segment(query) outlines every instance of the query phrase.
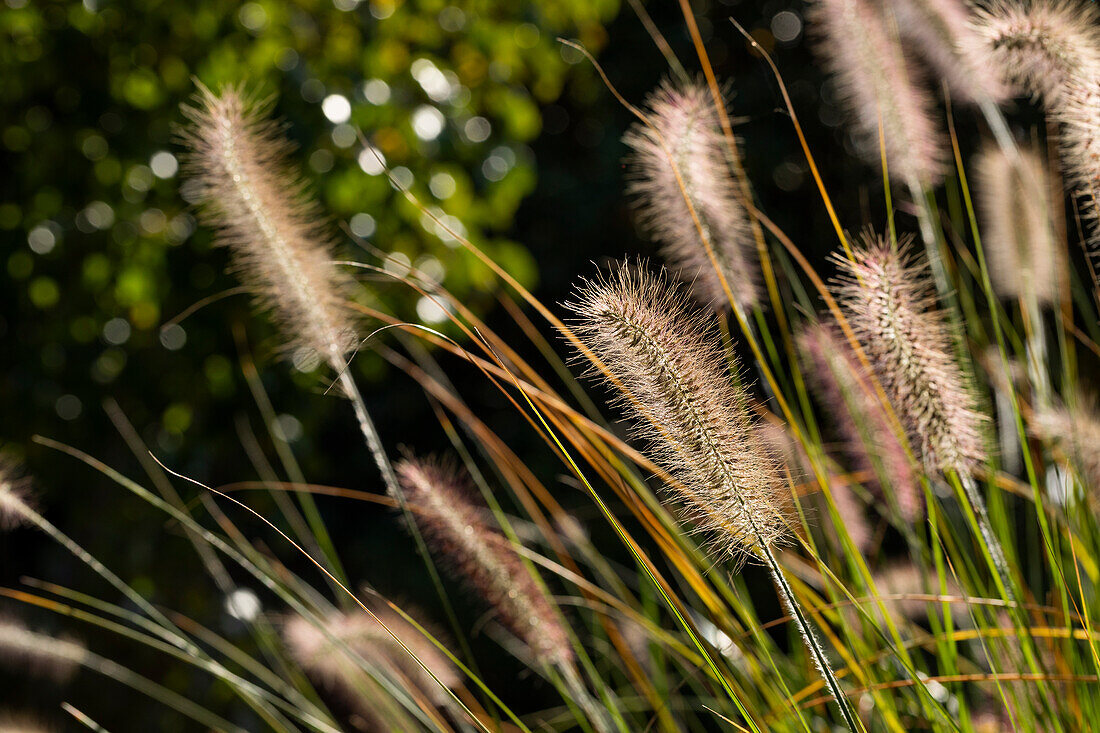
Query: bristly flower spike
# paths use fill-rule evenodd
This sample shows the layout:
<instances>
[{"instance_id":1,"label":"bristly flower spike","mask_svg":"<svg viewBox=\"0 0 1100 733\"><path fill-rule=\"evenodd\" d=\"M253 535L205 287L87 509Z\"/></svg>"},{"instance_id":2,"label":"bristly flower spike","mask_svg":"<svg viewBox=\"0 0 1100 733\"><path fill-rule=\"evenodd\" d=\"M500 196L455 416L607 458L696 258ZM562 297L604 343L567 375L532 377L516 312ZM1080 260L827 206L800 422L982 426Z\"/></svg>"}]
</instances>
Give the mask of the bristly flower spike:
<instances>
[{"instance_id":1,"label":"bristly flower spike","mask_svg":"<svg viewBox=\"0 0 1100 733\"><path fill-rule=\"evenodd\" d=\"M915 70L906 60L900 45L886 23L881 9L868 0L814 0L809 10L809 27L818 34L817 52L834 78L838 92L855 119L855 136L867 163L880 167L880 120L890 178L900 183L925 186L937 183L942 177L944 152L939 142L941 136L934 121L931 96L915 82Z\"/></svg>"},{"instance_id":2,"label":"bristly flower spike","mask_svg":"<svg viewBox=\"0 0 1100 733\"><path fill-rule=\"evenodd\" d=\"M622 264L602 278L584 281L567 307L576 315L575 332L631 394L617 399L635 412L634 433L649 443L652 456L677 479L688 516L716 548L741 560L782 539L788 532L786 518L790 498L776 461L756 432L747 408L745 392L732 382L716 331L706 328L707 318L687 306L681 292L639 267Z\"/></svg>"},{"instance_id":3,"label":"bristly flower spike","mask_svg":"<svg viewBox=\"0 0 1100 733\"><path fill-rule=\"evenodd\" d=\"M1067 190L1076 196L1089 229L1089 242L1095 247L1100 239L1100 81L1100 16L1094 3L1075 0L1034 0L1030 2L998 0L982 11L977 24L985 49L1006 81L1015 86L1019 93L1027 93L1041 100L1053 119L1062 126L1060 152Z\"/></svg>"},{"instance_id":4,"label":"bristly flower spike","mask_svg":"<svg viewBox=\"0 0 1100 733\"><path fill-rule=\"evenodd\" d=\"M677 481L675 488L686 506L685 514L710 540L717 552L738 560L753 556L767 565L785 608L791 614L815 663L850 730L862 729L831 667L825 651L785 577L773 548L790 533L787 517L791 493L782 478L778 461L767 449L748 411L746 391L733 383L720 340L704 315L686 306L683 296L664 280L648 273L644 268L622 263L603 277L583 281L567 306L576 316L575 333L610 373L597 373L624 391L618 400L634 414L634 434L648 441L654 462L663 465Z\"/></svg>"},{"instance_id":5,"label":"bristly flower spike","mask_svg":"<svg viewBox=\"0 0 1100 733\"><path fill-rule=\"evenodd\" d=\"M0 657L13 666L24 671L30 669L63 680L71 676L88 657L87 649L78 642L30 630L17 621L0 618Z\"/></svg>"},{"instance_id":6,"label":"bristly flower spike","mask_svg":"<svg viewBox=\"0 0 1100 733\"><path fill-rule=\"evenodd\" d=\"M1039 98L1049 107L1056 106L1065 96L1076 78L1096 78L1100 70L1100 29L1097 25L1098 14L1094 3L1076 0L996 0L976 12L974 27L979 43L1003 81L1011 86L1016 94L1028 94Z\"/></svg>"},{"instance_id":7,"label":"bristly flower spike","mask_svg":"<svg viewBox=\"0 0 1100 733\"><path fill-rule=\"evenodd\" d=\"M1094 491L1100 491L1100 441L1100 413L1096 409L1094 400L1081 397L1073 409L1062 407L1046 407L1036 411L1029 423L1030 431L1043 440L1059 446L1078 467L1082 478Z\"/></svg>"},{"instance_id":8,"label":"bristly flower spike","mask_svg":"<svg viewBox=\"0 0 1100 733\"><path fill-rule=\"evenodd\" d=\"M401 487L419 528L439 558L451 563L463 575L469 586L497 610L499 620L528 647L537 660L562 667L572 666L574 655L567 631L560 621L560 616L503 534L490 526L483 515L488 509L475 503L468 481L456 468L439 461L423 460L407 457L395 465Z\"/></svg>"},{"instance_id":9,"label":"bristly flower spike","mask_svg":"<svg viewBox=\"0 0 1100 733\"><path fill-rule=\"evenodd\" d=\"M253 288L260 303L274 313L288 343L309 348L327 362L336 364L355 346L355 328L345 304L352 281L332 263L332 239L325 230L316 204L305 196L300 176L288 163L289 143L284 139L280 125L266 117L271 103L248 96L241 87L228 86L216 94L201 85L196 106L183 108L190 123L181 136L190 152L185 161L185 197L198 204L201 218L218 231L217 243L230 249L234 267Z\"/></svg>"},{"instance_id":10,"label":"bristly flower spike","mask_svg":"<svg viewBox=\"0 0 1100 733\"><path fill-rule=\"evenodd\" d=\"M634 152L627 158L628 191L634 198L638 224L661 245L661 253L669 264L690 284L699 301L710 306L729 305L726 286L740 308L747 310L759 301L759 288L754 275L753 239L747 213L727 159L726 142L710 90L700 81L681 83L665 81L645 100L648 123L636 122L622 139Z\"/></svg>"},{"instance_id":11,"label":"bristly flower spike","mask_svg":"<svg viewBox=\"0 0 1100 733\"><path fill-rule=\"evenodd\" d=\"M943 316L935 307L935 294L925 268L910 255L910 240L906 238L896 247L867 231L850 259L836 257L842 272L836 292L852 328L895 411L910 434L913 447L919 448L926 461L940 470L969 474L971 469L986 458L982 429L983 419L970 383L951 355L951 339Z\"/></svg>"},{"instance_id":12,"label":"bristly flower spike","mask_svg":"<svg viewBox=\"0 0 1100 733\"><path fill-rule=\"evenodd\" d=\"M907 46L923 57L948 84L954 98L972 104L985 102L1000 103L1007 98L1009 90L993 66L986 51L982 46L974 25L975 15L964 0L886 0L885 5L893 15L898 33Z\"/></svg>"},{"instance_id":13,"label":"bristly flower spike","mask_svg":"<svg viewBox=\"0 0 1100 733\"><path fill-rule=\"evenodd\" d=\"M904 238L896 247L867 231L851 259L836 258L843 272L836 293L857 338L870 360L875 375L926 464L941 471L961 487L974 514L984 547L1006 601L1015 602L1014 580L1001 543L992 527L985 501L973 477L974 469L987 458L982 426L987 418L980 412L972 384L951 355L951 338L941 312L937 310L930 278L908 253L910 241Z\"/></svg>"},{"instance_id":14,"label":"bristly flower spike","mask_svg":"<svg viewBox=\"0 0 1100 733\"><path fill-rule=\"evenodd\" d=\"M1018 160L1014 161L999 148L988 146L977 157L978 203L984 226L982 241L994 290L1006 298L1033 297L1041 304L1053 304L1059 300L1059 282L1063 249L1055 239L1052 219L1053 207L1050 181L1043 162L1033 150L1020 150Z\"/></svg>"},{"instance_id":15,"label":"bristly flower spike","mask_svg":"<svg viewBox=\"0 0 1100 733\"><path fill-rule=\"evenodd\" d=\"M360 611L349 613L334 611L325 617L323 630L301 615L288 617L282 627L282 634L291 653L301 666L327 685L342 689L354 698L361 670L351 655L357 655L361 661L406 679L405 684L414 686L437 705L443 705L451 699L438 685L455 688L461 684L461 678L453 665L420 631L398 614L380 604L371 608L373 616ZM409 651L405 651L393 638L390 632L397 636Z\"/></svg>"},{"instance_id":16,"label":"bristly flower spike","mask_svg":"<svg viewBox=\"0 0 1100 733\"><path fill-rule=\"evenodd\" d=\"M12 529L27 522L27 511L33 504L28 490L29 480L16 478L15 468L5 458L0 458L0 530Z\"/></svg>"}]
</instances>

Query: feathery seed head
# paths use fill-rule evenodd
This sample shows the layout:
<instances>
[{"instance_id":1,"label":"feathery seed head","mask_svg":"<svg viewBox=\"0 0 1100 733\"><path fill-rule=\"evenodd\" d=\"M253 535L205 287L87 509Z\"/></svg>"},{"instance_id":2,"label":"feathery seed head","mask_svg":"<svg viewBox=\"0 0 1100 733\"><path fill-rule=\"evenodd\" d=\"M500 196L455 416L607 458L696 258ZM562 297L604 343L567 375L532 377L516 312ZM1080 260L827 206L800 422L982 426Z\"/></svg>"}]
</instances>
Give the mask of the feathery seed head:
<instances>
[{"instance_id":1,"label":"feathery seed head","mask_svg":"<svg viewBox=\"0 0 1100 733\"><path fill-rule=\"evenodd\" d=\"M925 90L916 84L915 70L906 60L880 9L872 5L870 0L815 0L809 9L809 26L818 35L817 52L834 78L838 92L855 119L855 137L868 163L876 167L880 166L879 129L880 118L890 178L900 183L935 184L942 178L944 151L939 142L941 138L933 117L932 100Z\"/></svg>"},{"instance_id":2,"label":"feathery seed head","mask_svg":"<svg viewBox=\"0 0 1100 733\"><path fill-rule=\"evenodd\" d=\"M29 480L16 478L16 471L13 465L5 459L0 458L0 530L15 528L27 521L26 512L28 508L33 506L29 490Z\"/></svg>"},{"instance_id":3,"label":"feathery seed head","mask_svg":"<svg viewBox=\"0 0 1100 733\"><path fill-rule=\"evenodd\" d=\"M616 400L633 412L635 435L649 442L649 454L679 482L675 487L686 504L685 515L723 552L741 560L780 540L789 532L786 519L790 497L777 463L759 435L749 413L746 392L733 384L717 332L708 326L708 318L687 306L682 295L663 279L623 263L605 276L582 282L568 308L576 315L576 333L611 373L602 375L628 391Z\"/></svg>"},{"instance_id":4,"label":"feathery seed head","mask_svg":"<svg viewBox=\"0 0 1100 733\"><path fill-rule=\"evenodd\" d=\"M1048 407L1037 410L1029 424L1030 431L1046 442L1058 445L1078 467L1082 477L1094 491L1100 490L1100 452L1097 448L1100 444L1100 416L1092 400L1081 400L1082 404L1073 410L1062 407Z\"/></svg>"},{"instance_id":5,"label":"feathery seed head","mask_svg":"<svg viewBox=\"0 0 1100 733\"><path fill-rule=\"evenodd\" d=\"M935 309L934 292L923 265L918 265L909 253L909 240L896 247L868 232L855 250L853 260L836 257L842 271L836 293L850 323L896 413L927 462L944 471L955 470L966 472L986 456L981 426L983 419L970 383L951 355L951 340L941 313Z\"/></svg>"},{"instance_id":6,"label":"feathery seed head","mask_svg":"<svg viewBox=\"0 0 1100 733\"><path fill-rule=\"evenodd\" d=\"M1061 103L1057 107L1054 117L1062 126L1060 153L1066 176L1066 183L1077 198L1078 207L1088 227L1088 242L1094 254L1100 252L1100 64L1092 76L1078 75L1069 85Z\"/></svg>"},{"instance_id":7,"label":"feathery seed head","mask_svg":"<svg viewBox=\"0 0 1100 733\"><path fill-rule=\"evenodd\" d=\"M693 283L693 292L703 304L729 304L722 277L739 306L747 309L759 301L759 289L754 277L751 230L738 186L727 160L726 142L712 95L703 81L678 84L665 80L645 101L651 127L643 122L636 122L622 139L634 152L627 160L629 181L626 191L635 198L636 216L641 227L661 245L661 253L685 281ZM713 252L713 262L701 235Z\"/></svg>"},{"instance_id":8,"label":"feathery seed head","mask_svg":"<svg viewBox=\"0 0 1100 733\"><path fill-rule=\"evenodd\" d=\"M1053 205L1049 178L1042 160L1034 151L1021 150L1018 161L1014 162L999 147L987 146L978 156L976 168L977 172L979 204L985 229L982 240L994 289L1003 297L1020 297L1030 293L1042 303L1049 304L1058 301L1062 248L1056 240L1052 224Z\"/></svg>"},{"instance_id":9,"label":"feathery seed head","mask_svg":"<svg viewBox=\"0 0 1100 733\"><path fill-rule=\"evenodd\" d=\"M287 160L290 144L284 139L280 125L266 118L271 103L254 99L240 87L228 86L216 94L200 86L197 105L182 109L190 123L180 136L190 152L185 161L185 195L199 205L201 217L218 231L218 243L230 249L234 267L255 290L260 305L273 311L288 343L308 347L330 362L340 358L355 346L355 325L344 304L352 281L332 264L332 241L322 224L316 203L307 198L300 177Z\"/></svg>"},{"instance_id":10,"label":"feathery seed head","mask_svg":"<svg viewBox=\"0 0 1100 733\"><path fill-rule=\"evenodd\" d=\"M904 446L899 439L888 414L851 346L834 325L817 324L803 329L798 336L798 343L806 367L805 371L819 398L844 440L844 447L854 469L888 480L902 518L908 521L918 521L924 510L923 493ZM879 498L885 497L882 483L876 479L866 484Z\"/></svg>"},{"instance_id":11,"label":"feathery seed head","mask_svg":"<svg viewBox=\"0 0 1100 733\"><path fill-rule=\"evenodd\" d=\"M1017 92L1040 97L1048 105L1057 103L1075 77L1097 78L1100 68L1100 30L1096 27L1097 13L1094 3L1075 0L996 0L976 13L974 28L980 43L1003 80L1015 88Z\"/></svg>"},{"instance_id":12,"label":"feathery seed head","mask_svg":"<svg viewBox=\"0 0 1100 733\"><path fill-rule=\"evenodd\" d=\"M558 665L570 665L574 657L567 631L562 624L559 615L505 536L491 527L485 517L485 508L477 504L467 479L455 467L438 460L422 460L407 456L395 466L400 485L408 502L413 508L418 527L439 556L453 563L472 589L494 606L502 623L528 646L537 659Z\"/></svg>"},{"instance_id":13,"label":"feathery seed head","mask_svg":"<svg viewBox=\"0 0 1100 733\"><path fill-rule=\"evenodd\" d=\"M0 733L48 733L51 729L47 727L35 719L28 716L20 715L14 715L6 713L0 716Z\"/></svg>"},{"instance_id":14,"label":"feathery seed head","mask_svg":"<svg viewBox=\"0 0 1100 733\"><path fill-rule=\"evenodd\" d=\"M914 51L920 54L950 86L954 97L964 102L977 103L984 101L1001 102L1008 96L1008 89L993 66L974 26L975 17L963 0L888 0L886 4L895 19L898 32Z\"/></svg>"},{"instance_id":15,"label":"feathery seed head","mask_svg":"<svg viewBox=\"0 0 1100 733\"><path fill-rule=\"evenodd\" d=\"M1022 91L1041 99L1053 119L1062 125L1060 152L1067 188L1077 196L1081 211L1089 227L1089 242L1095 248L1100 242L1100 24L1100 15L1094 3L1077 0L1033 0L1029 2L1000 0L981 13L978 28L993 61L1006 80Z\"/></svg>"},{"instance_id":16,"label":"feathery seed head","mask_svg":"<svg viewBox=\"0 0 1100 733\"><path fill-rule=\"evenodd\" d=\"M82 644L78 642L33 631L16 621L8 619L0 619L0 655L11 665L21 669L28 669L47 674L59 680L67 679L87 657L88 653Z\"/></svg>"},{"instance_id":17,"label":"feathery seed head","mask_svg":"<svg viewBox=\"0 0 1100 733\"><path fill-rule=\"evenodd\" d=\"M462 681L452 663L410 623L386 607L374 605L370 608L378 620L363 612L345 613L334 610L325 621L324 632L302 616L289 616L282 625L282 634L293 656L301 666L329 686L353 691L358 687L357 680L361 670L346 650L358 655L362 661L379 668L396 672L414 684L440 705L448 696L425 670L387 632L383 624L447 687L456 688Z\"/></svg>"}]
</instances>

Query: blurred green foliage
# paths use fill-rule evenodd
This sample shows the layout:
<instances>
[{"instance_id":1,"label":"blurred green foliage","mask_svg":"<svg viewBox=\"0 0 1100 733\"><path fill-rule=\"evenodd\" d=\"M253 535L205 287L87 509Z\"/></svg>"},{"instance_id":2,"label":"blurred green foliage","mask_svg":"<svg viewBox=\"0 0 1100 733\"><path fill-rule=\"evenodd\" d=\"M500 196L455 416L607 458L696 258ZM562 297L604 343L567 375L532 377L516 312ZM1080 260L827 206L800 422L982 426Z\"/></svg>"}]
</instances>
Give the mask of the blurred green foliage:
<instances>
[{"instance_id":1,"label":"blurred green foliage","mask_svg":"<svg viewBox=\"0 0 1100 733\"><path fill-rule=\"evenodd\" d=\"M381 170L380 156L393 177L448 226L475 241L523 282L533 284L537 271L527 249L505 237L520 202L535 187L534 157L526 144L541 132L540 106L554 102L574 68L595 77L556 36L577 37L595 50L606 40L603 25L617 10L617 0L500 1L283 0L259 2L35 2L7 0L0 17L0 169L5 172L0 204L4 306L0 313L0 335L19 344L19 360L3 366L27 370L22 379L8 371L10 389L34 392L34 407L70 420L80 416L84 393L122 378L134 350L164 348L199 364L179 364L173 370L206 378L200 391L191 380L185 402L169 405L162 417L164 429L181 434L203 394L225 397L233 390L233 365L214 348L194 348L201 322L161 329L162 324L197 301L235 285L221 273L225 253L211 252L209 234L197 229L188 206L178 193L180 103L192 95L196 81L212 87L244 81L252 90L277 96L276 110L301 148L295 159L337 227L440 279L461 298L470 298L489 281L489 272L401 194ZM437 322L444 314L405 292L386 298L404 317ZM159 387L170 393L180 385L162 377Z\"/></svg>"}]
</instances>

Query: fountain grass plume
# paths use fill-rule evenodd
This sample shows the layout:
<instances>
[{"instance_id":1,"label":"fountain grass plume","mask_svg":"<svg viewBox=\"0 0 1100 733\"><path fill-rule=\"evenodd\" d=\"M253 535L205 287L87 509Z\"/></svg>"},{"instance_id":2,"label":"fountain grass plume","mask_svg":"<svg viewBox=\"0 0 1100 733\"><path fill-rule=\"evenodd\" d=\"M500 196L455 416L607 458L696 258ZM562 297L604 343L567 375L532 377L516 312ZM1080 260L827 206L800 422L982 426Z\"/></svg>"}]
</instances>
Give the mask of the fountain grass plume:
<instances>
[{"instance_id":1,"label":"fountain grass plume","mask_svg":"<svg viewBox=\"0 0 1100 733\"><path fill-rule=\"evenodd\" d=\"M886 0L885 5L896 21L897 32L912 51L923 57L948 84L954 99L975 105L984 101L999 103L1008 98L1009 90L992 64L975 27L975 15L964 0Z\"/></svg>"},{"instance_id":2,"label":"fountain grass plume","mask_svg":"<svg viewBox=\"0 0 1100 733\"><path fill-rule=\"evenodd\" d=\"M1076 199L1079 210L1086 224L1088 242L1094 254L1100 254L1100 68L1095 75L1089 76L1082 75L1074 78L1056 111L1054 118L1061 123L1062 131L1060 146L1067 187Z\"/></svg>"},{"instance_id":3,"label":"fountain grass plume","mask_svg":"<svg viewBox=\"0 0 1100 733\"><path fill-rule=\"evenodd\" d=\"M1100 487L1100 412L1096 408L1094 399L1079 398L1077 405L1071 409L1063 406L1045 407L1036 411L1029 422L1029 430L1042 440L1060 447L1070 460L1077 465L1081 476L1095 496Z\"/></svg>"},{"instance_id":4,"label":"fountain grass plume","mask_svg":"<svg viewBox=\"0 0 1100 733\"><path fill-rule=\"evenodd\" d=\"M854 136L868 164L880 167L879 139L880 119L890 177L903 184L931 185L941 181L946 154L940 142L942 138L933 114L933 100L926 90L917 84L916 70L907 60L898 41L888 26L881 9L868 0L815 0L808 9L809 29L817 35L816 51L834 80L838 94L854 119Z\"/></svg>"},{"instance_id":5,"label":"fountain grass plume","mask_svg":"<svg viewBox=\"0 0 1100 733\"><path fill-rule=\"evenodd\" d=\"M1027 94L1040 98L1047 105L1057 104L1066 94L1075 77L1095 77L1100 71L1100 30L1097 26L1098 14L1094 3L1077 0L995 0L976 12L974 27L979 43L1002 78L1018 94Z\"/></svg>"},{"instance_id":6,"label":"fountain grass plume","mask_svg":"<svg viewBox=\"0 0 1100 733\"><path fill-rule=\"evenodd\" d=\"M583 281L567 307L576 315L575 332L630 393L616 398L637 417L632 423L634 435L649 442L649 454L676 478L685 514L717 551L742 560L785 538L790 499L778 463L757 432L747 407L747 393L732 380L717 330L708 326L711 320L688 306L681 291L643 269L623 263L604 276Z\"/></svg>"},{"instance_id":7,"label":"fountain grass plume","mask_svg":"<svg viewBox=\"0 0 1100 733\"><path fill-rule=\"evenodd\" d=\"M344 689L350 694L355 690L360 669L345 649L357 655L365 662L397 673L419 689L437 705L446 704L450 699L431 675L413 659L393 638L386 628L398 636L405 645L444 686L456 689L462 682L456 668L418 629L390 609L376 604L371 610L377 618L360 611L350 612L332 611L325 619L325 630L319 629L312 621L300 616L289 616L282 625L282 634L291 653L301 666L329 686Z\"/></svg>"},{"instance_id":8,"label":"fountain grass plume","mask_svg":"<svg viewBox=\"0 0 1100 733\"><path fill-rule=\"evenodd\" d=\"M790 489L783 479L780 464L766 446L748 409L746 389L734 382L719 335L705 315L689 307L681 292L643 267L620 263L604 276L583 280L566 306L575 316L575 333L608 371L595 372L621 391L617 401L632 413L635 436L649 441L649 455L676 479L675 490L683 501L685 517L706 535L714 551L735 561L756 558L768 568L783 605L791 615L816 666L851 731L862 728L831 666L827 655L786 578L775 553L775 546L789 536Z\"/></svg>"},{"instance_id":9,"label":"fountain grass plume","mask_svg":"<svg viewBox=\"0 0 1100 733\"><path fill-rule=\"evenodd\" d=\"M33 671L61 680L71 677L79 666L86 660L88 653L83 645L73 640L30 630L20 622L10 619L0 618L0 655L6 663L18 669Z\"/></svg>"},{"instance_id":10,"label":"fountain grass plume","mask_svg":"<svg viewBox=\"0 0 1100 733\"><path fill-rule=\"evenodd\" d=\"M0 530L12 529L27 522L27 510L35 505L29 488L30 480L26 478L19 478L15 464L6 458L0 457Z\"/></svg>"},{"instance_id":11,"label":"fountain grass plume","mask_svg":"<svg viewBox=\"0 0 1100 733\"><path fill-rule=\"evenodd\" d=\"M985 417L980 413L972 385L951 354L951 338L942 313L936 309L934 291L925 266L910 254L910 238L895 246L867 231L850 259L835 257L842 273L837 282L836 293L854 331L894 409L925 460L941 470L967 474L986 457L982 428Z\"/></svg>"},{"instance_id":12,"label":"fountain grass plume","mask_svg":"<svg viewBox=\"0 0 1100 733\"><path fill-rule=\"evenodd\" d=\"M184 161L185 197L198 205L201 219L217 230L217 243L230 249L234 269L251 286L261 306L273 313L289 345L309 347L329 363L338 362L356 343L354 322L345 304L353 282L333 264L331 236L327 232L316 203L307 197L299 173L289 164L290 143L283 137L281 124L267 118L272 102L255 98L236 86L226 86L218 94L200 85L196 104L182 110L190 123L180 135L189 152Z\"/></svg>"},{"instance_id":13,"label":"fountain grass plume","mask_svg":"<svg viewBox=\"0 0 1100 733\"><path fill-rule=\"evenodd\" d=\"M425 539L438 558L450 564L463 576L470 588L495 608L499 621L525 644L537 661L570 668L574 658L567 629L561 624L560 616L506 537L490 525L486 515L488 510L477 501L467 479L456 466L437 459L419 459L408 456L395 465L400 485L410 506L415 507L415 520Z\"/></svg>"},{"instance_id":14,"label":"fountain grass plume","mask_svg":"<svg viewBox=\"0 0 1100 733\"><path fill-rule=\"evenodd\" d=\"M805 372L819 399L844 440L843 447L853 469L876 476L866 484L878 498L886 499L880 478L887 478L901 518L909 522L919 521L924 515L923 492L905 447L899 439L889 415L872 386L864 368L835 326L816 324L804 328L798 335L798 344L806 366Z\"/></svg>"},{"instance_id":15,"label":"fountain grass plume","mask_svg":"<svg viewBox=\"0 0 1100 733\"><path fill-rule=\"evenodd\" d=\"M1100 90L1100 15L1094 3L1077 0L998 0L981 12L977 26L991 59L1005 79L1023 93L1038 98L1061 128L1060 154L1067 190L1078 199L1079 208L1088 227L1088 239L1094 250L1100 242Z\"/></svg>"},{"instance_id":16,"label":"fountain grass plume","mask_svg":"<svg viewBox=\"0 0 1100 733\"><path fill-rule=\"evenodd\" d=\"M627 159L628 193L634 197L636 217L641 228L660 244L663 257L692 287L693 292L702 303L715 306L728 303L723 277L738 305L746 311L759 302L760 294L754 273L754 246L748 215L727 158L727 145L710 90L700 81L678 83L666 79L645 101L650 124L636 122L622 139L634 151Z\"/></svg>"},{"instance_id":17,"label":"fountain grass plume","mask_svg":"<svg viewBox=\"0 0 1100 733\"><path fill-rule=\"evenodd\" d=\"M976 161L978 201L984 229L982 240L992 283L996 292L1004 298L1033 297L1041 304L1055 304L1060 297L1059 288L1060 272L1063 259L1063 247L1055 239L1052 217L1054 211L1049 178L1042 160L1033 150L1021 150L1015 162L999 148L988 145L979 155Z\"/></svg>"}]
</instances>

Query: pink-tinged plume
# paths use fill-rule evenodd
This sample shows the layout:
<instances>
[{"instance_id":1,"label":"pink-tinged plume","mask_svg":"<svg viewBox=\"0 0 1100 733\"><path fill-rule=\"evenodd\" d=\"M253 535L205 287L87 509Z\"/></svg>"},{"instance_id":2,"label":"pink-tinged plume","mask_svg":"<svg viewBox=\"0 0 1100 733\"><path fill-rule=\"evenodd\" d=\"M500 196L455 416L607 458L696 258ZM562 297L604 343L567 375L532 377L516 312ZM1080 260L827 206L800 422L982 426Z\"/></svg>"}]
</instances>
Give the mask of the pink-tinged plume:
<instances>
[{"instance_id":1,"label":"pink-tinged plume","mask_svg":"<svg viewBox=\"0 0 1100 733\"><path fill-rule=\"evenodd\" d=\"M675 488L684 502L686 517L709 538L716 549L737 559L757 554L789 533L786 516L791 498L776 461L763 443L747 408L747 396L743 388L735 385L712 318L687 306L684 297L665 280L623 263L604 276L582 282L568 307L576 316L575 325L578 336L628 392L617 401L632 412L634 433L649 443L649 454L677 480Z\"/></svg>"},{"instance_id":2,"label":"pink-tinged plume","mask_svg":"<svg viewBox=\"0 0 1100 733\"><path fill-rule=\"evenodd\" d=\"M977 157L978 202L983 224L982 244L988 263L990 275L995 291L1003 297L1012 298L1031 296L1045 304L1055 303L1060 299L1059 286L1061 266L1063 262L1063 246L1055 240L1052 215L1054 211L1049 177L1042 160L1034 151L1021 150L1017 162L1013 160L998 147L988 146Z\"/></svg>"},{"instance_id":3,"label":"pink-tinged plume","mask_svg":"<svg viewBox=\"0 0 1100 733\"><path fill-rule=\"evenodd\" d=\"M909 48L923 57L948 84L954 99L970 103L992 102L998 103L1007 98L1009 90L995 69L974 27L975 15L963 0L886 0L885 5L895 20L897 32Z\"/></svg>"},{"instance_id":4,"label":"pink-tinged plume","mask_svg":"<svg viewBox=\"0 0 1100 733\"><path fill-rule=\"evenodd\" d=\"M439 558L451 563L464 577L470 587L496 609L499 621L525 643L538 661L559 665L571 665L574 657L567 630L561 623L560 616L505 536L490 526L485 517L487 509L475 500L467 479L455 468L437 461L406 458L395 466L401 486L420 530Z\"/></svg>"},{"instance_id":5,"label":"pink-tinged plume","mask_svg":"<svg viewBox=\"0 0 1100 733\"><path fill-rule=\"evenodd\" d=\"M1067 191L1077 198L1080 210L1088 226L1090 244L1095 248L1100 241L1100 118L1100 27L1095 3L1078 0L1035 0L1031 2L1000 0L981 12L978 25L985 47L1005 80L1014 85L1018 91L1038 98L1062 129L1060 153Z\"/></svg>"},{"instance_id":6,"label":"pink-tinged plume","mask_svg":"<svg viewBox=\"0 0 1100 733\"><path fill-rule=\"evenodd\" d=\"M313 350L324 360L337 364L356 343L354 323L345 304L352 281L333 264L332 240L322 223L316 203L306 197L300 176L288 162L289 143L283 138L281 125L267 118L270 103L250 98L242 89L230 86L216 94L201 86L197 106L183 108L190 122L181 136L190 152L185 161L185 196L198 204L201 217L218 231L217 243L230 249L234 268L253 289L260 304L274 313L288 343Z\"/></svg>"},{"instance_id":7,"label":"pink-tinged plume","mask_svg":"<svg viewBox=\"0 0 1100 733\"><path fill-rule=\"evenodd\" d=\"M817 395L844 440L844 447L852 469L876 477L866 484L879 497L885 499L882 479L886 480L902 519L908 522L919 521L924 515L923 493L911 462L883 405L849 343L838 333L836 328L823 325L812 325L799 334L798 343L806 364L806 372Z\"/></svg>"},{"instance_id":8,"label":"pink-tinged plume","mask_svg":"<svg viewBox=\"0 0 1100 733\"><path fill-rule=\"evenodd\" d=\"M746 310L758 302L759 290L756 282L752 234L738 184L727 161L727 145L711 93L702 81L677 84L666 80L645 101L650 125L637 121L624 137L624 142L635 151L627 160L629 181L627 190L635 199L637 219L641 227L661 245L662 255L685 281L692 283L694 294L702 303L718 307L730 304L722 278L737 303Z\"/></svg>"},{"instance_id":9,"label":"pink-tinged plume","mask_svg":"<svg viewBox=\"0 0 1100 733\"><path fill-rule=\"evenodd\" d=\"M942 470L966 473L986 458L982 427L984 416L979 412L972 385L951 354L951 339L942 315L936 308L934 290L924 264L918 264L906 240L896 247L868 232L854 251L854 259L835 258L843 272L835 291L847 318L898 418L909 432L911 445L918 449L928 463Z\"/></svg>"},{"instance_id":10,"label":"pink-tinged plume","mask_svg":"<svg viewBox=\"0 0 1100 733\"><path fill-rule=\"evenodd\" d=\"M888 26L881 9L869 0L814 0L808 11L809 28L819 38L815 49L833 78L838 92L854 119L856 141L869 165L880 167L880 120L890 178L900 183L922 186L937 183L942 177L945 154L940 142L942 136L933 115L932 97L916 83L915 69L907 61L895 35Z\"/></svg>"}]
</instances>

